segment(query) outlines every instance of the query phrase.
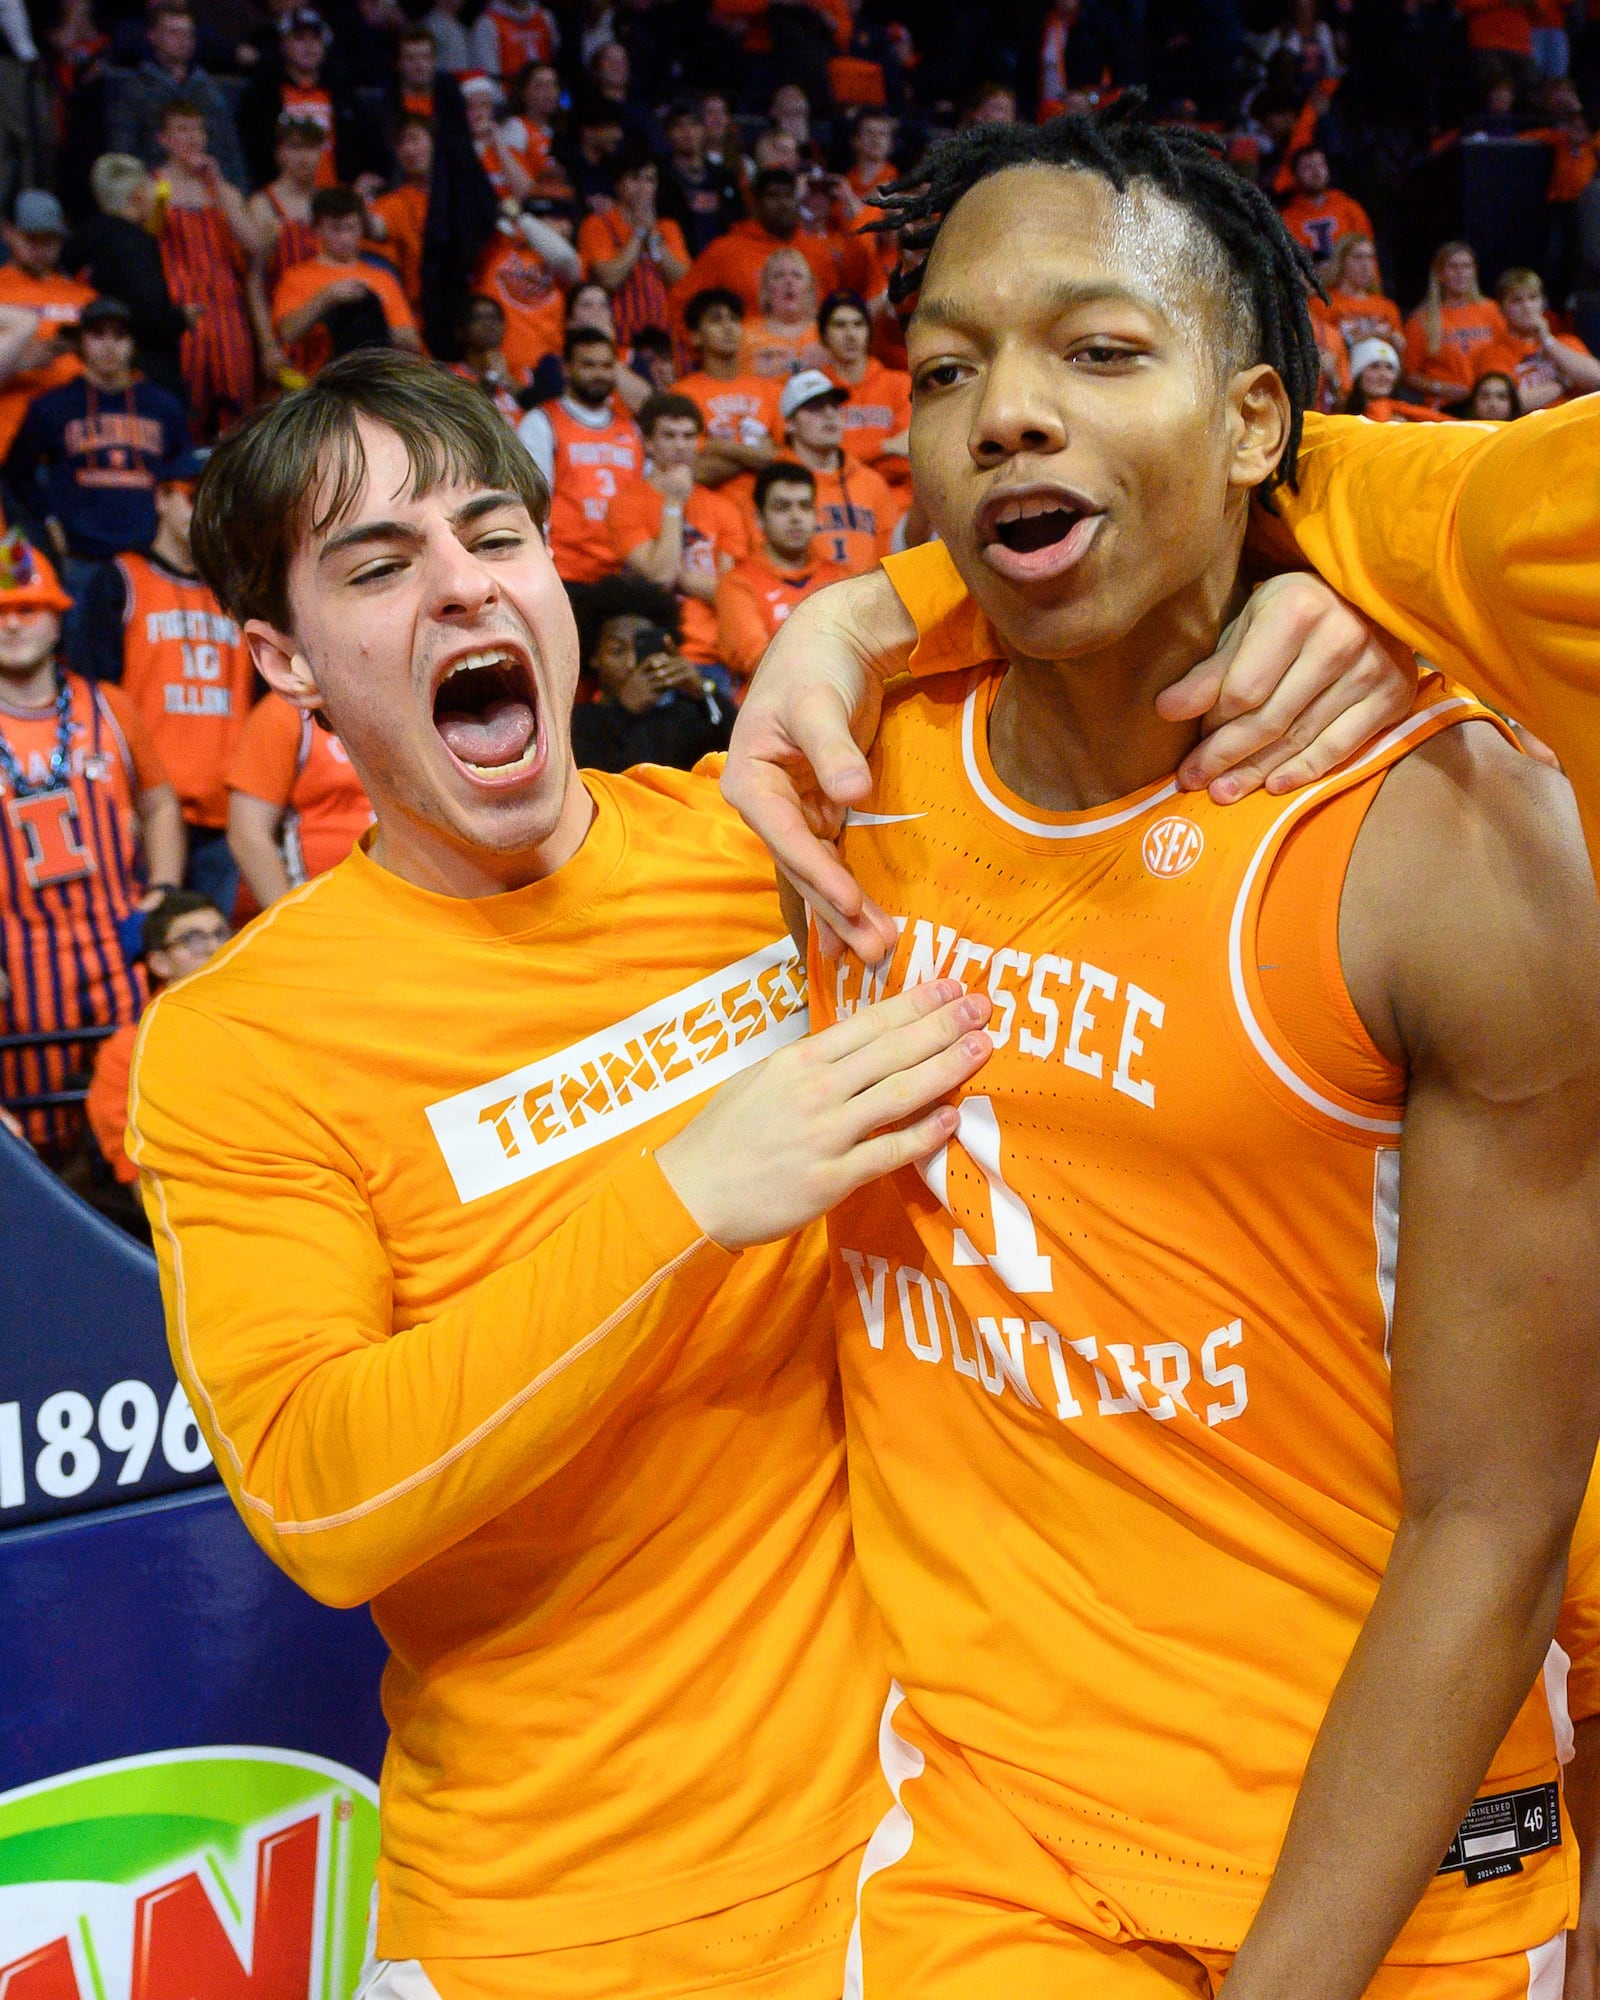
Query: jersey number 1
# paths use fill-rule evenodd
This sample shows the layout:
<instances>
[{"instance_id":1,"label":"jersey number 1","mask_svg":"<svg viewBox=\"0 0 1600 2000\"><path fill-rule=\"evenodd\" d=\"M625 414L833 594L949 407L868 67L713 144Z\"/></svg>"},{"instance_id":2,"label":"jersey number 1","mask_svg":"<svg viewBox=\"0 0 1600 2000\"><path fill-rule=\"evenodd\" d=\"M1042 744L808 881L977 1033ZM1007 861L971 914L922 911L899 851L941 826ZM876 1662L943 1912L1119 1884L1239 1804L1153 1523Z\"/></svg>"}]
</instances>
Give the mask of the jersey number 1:
<instances>
[{"instance_id":1,"label":"jersey number 1","mask_svg":"<svg viewBox=\"0 0 1600 2000\"><path fill-rule=\"evenodd\" d=\"M1034 1218L1018 1194L1004 1181L1000 1158L1000 1129L991 1099L980 1094L961 1100L956 1141L981 1170L988 1188L995 1249L991 1256L979 1251L959 1223L954 1230L954 1263L958 1266L988 1264L1008 1290L1019 1296L1045 1294L1054 1290L1051 1257L1040 1252ZM948 1144L918 1169L940 1205L955 1219L948 1192Z\"/></svg>"}]
</instances>

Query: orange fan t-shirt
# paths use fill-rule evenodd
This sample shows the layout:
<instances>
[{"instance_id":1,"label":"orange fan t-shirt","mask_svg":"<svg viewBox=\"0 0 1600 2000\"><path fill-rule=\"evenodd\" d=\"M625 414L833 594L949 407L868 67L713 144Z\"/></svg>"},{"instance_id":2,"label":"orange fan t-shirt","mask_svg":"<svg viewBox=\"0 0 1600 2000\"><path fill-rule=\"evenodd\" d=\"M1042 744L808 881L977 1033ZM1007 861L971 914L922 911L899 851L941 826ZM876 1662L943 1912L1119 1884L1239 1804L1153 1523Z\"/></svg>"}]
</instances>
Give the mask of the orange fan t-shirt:
<instances>
[{"instance_id":1,"label":"orange fan t-shirt","mask_svg":"<svg viewBox=\"0 0 1600 2000\"><path fill-rule=\"evenodd\" d=\"M125 1023L98 1045L84 1105L86 1117L98 1147L118 1182L128 1186L137 1181L137 1171L127 1154L125 1143L129 1077L138 1030L134 1023Z\"/></svg>"},{"instance_id":2,"label":"orange fan t-shirt","mask_svg":"<svg viewBox=\"0 0 1600 2000\"><path fill-rule=\"evenodd\" d=\"M1471 359L1474 384L1486 374L1496 371L1511 376L1517 384L1525 413L1570 400L1572 393L1562 381L1539 338L1508 333L1507 340L1485 343L1474 350ZM1556 334L1557 342L1580 354L1590 353L1583 341L1572 334Z\"/></svg>"},{"instance_id":3,"label":"orange fan t-shirt","mask_svg":"<svg viewBox=\"0 0 1600 2000\"><path fill-rule=\"evenodd\" d=\"M506 894L461 900L415 888L357 849L151 1005L135 1058L128 1128L153 1218L173 1356L245 1525L286 1573L326 1603L370 1606L389 1647L376 1950L384 1958L458 1963L603 1945L718 1912L720 1933L761 1958L739 1908L803 1882L858 1851L882 1808L871 1756L883 1686L880 1643L854 1569L821 1231L731 1256L704 1237L654 1160L717 1085L805 1031L805 982L778 908L769 857L717 795L716 777L649 769L623 777L584 774L596 814L580 851L552 876ZM775 2000L838 1995L854 1863L805 1960L760 1987Z\"/></svg>"},{"instance_id":4,"label":"orange fan t-shirt","mask_svg":"<svg viewBox=\"0 0 1600 2000\"><path fill-rule=\"evenodd\" d=\"M80 309L95 296L93 288L55 273L40 279L31 278L13 262L0 267L0 306L18 306L37 315L37 334L46 339L75 324ZM41 394L77 377L83 370L77 355L67 350L39 367L13 373L0 389L0 462L8 454L31 402Z\"/></svg>"},{"instance_id":5,"label":"orange fan t-shirt","mask_svg":"<svg viewBox=\"0 0 1600 2000\"><path fill-rule=\"evenodd\" d=\"M909 374L870 357L860 383L850 384L830 367L830 377L850 394L844 409L843 447L852 457L871 467L893 487L910 486L909 462L904 456L881 459L880 454L884 441L907 430L911 412L911 386Z\"/></svg>"},{"instance_id":6,"label":"orange fan t-shirt","mask_svg":"<svg viewBox=\"0 0 1600 2000\"><path fill-rule=\"evenodd\" d=\"M316 185L320 188L337 186L338 176L335 155L335 120L333 104L329 92L320 86L300 86L286 79L281 86L280 118L313 123L324 133L324 141L317 168Z\"/></svg>"},{"instance_id":7,"label":"orange fan t-shirt","mask_svg":"<svg viewBox=\"0 0 1600 2000\"><path fill-rule=\"evenodd\" d=\"M837 470L815 473L819 531L812 544L815 557L853 576L871 569L890 550L892 531L906 507L878 472L845 454Z\"/></svg>"},{"instance_id":8,"label":"orange fan t-shirt","mask_svg":"<svg viewBox=\"0 0 1600 2000\"><path fill-rule=\"evenodd\" d=\"M385 240L376 246L380 252L391 254L398 268L402 290L413 311L420 309L422 257L429 201L429 189L412 183L406 183L374 199L369 206L382 221L387 232Z\"/></svg>"},{"instance_id":9,"label":"orange fan t-shirt","mask_svg":"<svg viewBox=\"0 0 1600 2000\"><path fill-rule=\"evenodd\" d=\"M1311 301L1313 316L1337 329L1348 350L1352 350L1360 340L1371 337L1387 338L1399 354L1403 352L1402 322L1398 306L1383 294L1362 294L1333 291L1326 305L1316 298Z\"/></svg>"},{"instance_id":10,"label":"orange fan t-shirt","mask_svg":"<svg viewBox=\"0 0 1600 2000\"><path fill-rule=\"evenodd\" d=\"M229 766L252 703L255 675L237 622L223 610L201 577L183 575L145 555L131 554L115 559L123 580L123 692L138 710L190 823L214 829L226 826Z\"/></svg>"},{"instance_id":11,"label":"orange fan t-shirt","mask_svg":"<svg viewBox=\"0 0 1600 2000\"><path fill-rule=\"evenodd\" d=\"M719 491L696 485L684 505L683 536L683 569L715 585L729 564L744 559L749 550L749 534L743 511ZM664 515L665 500L649 479L640 476L621 488L610 504L606 523L618 565L625 564L634 550L660 536ZM714 604L687 593L679 594L683 654L698 663L709 664L719 660L717 616Z\"/></svg>"},{"instance_id":12,"label":"orange fan t-shirt","mask_svg":"<svg viewBox=\"0 0 1600 2000\"><path fill-rule=\"evenodd\" d=\"M1404 366L1408 375L1438 383L1441 389L1428 399L1436 404L1457 400L1470 392L1474 378L1473 355L1478 347L1491 342L1504 342L1509 332L1498 304L1488 301L1440 307L1441 342L1438 350L1429 349L1426 317L1420 309L1405 322Z\"/></svg>"},{"instance_id":13,"label":"orange fan t-shirt","mask_svg":"<svg viewBox=\"0 0 1600 2000\"><path fill-rule=\"evenodd\" d=\"M284 815L280 836L291 881L298 883L323 874L343 860L372 821L371 805L339 739L281 696L270 692L251 710L234 751L228 774L228 787L281 809Z\"/></svg>"},{"instance_id":14,"label":"orange fan t-shirt","mask_svg":"<svg viewBox=\"0 0 1600 2000\"><path fill-rule=\"evenodd\" d=\"M826 356L820 345L814 320L795 326L781 325L759 315L747 317L744 323L740 361L741 372L782 382L803 368L820 365Z\"/></svg>"},{"instance_id":15,"label":"orange fan t-shirt","mask_svg":"<svg viewBox=\"0 0 1600 2000\"><path fill-rule=\"evenodd\" d=\"M718 656L731 672L746 682L753 675L770 640L795 607L808 596L850 573L839 565L815 557L797 570L775 564L762 544L755 553L725 574L719 583L716 606L719 632Z\"/></svg>"},{"instance_id":16,"label":"orange fan t-shirt","mask_svg":"<svg viewBox=\"0 0 1600 2000\"><path fill-rule=\"evenodd\" d=\"M285 317L311 302L325 288L348 279L357 279L376 297L389 331L416 331L416 321L395 274L380 264L360 259L338 264L320 256L287 267L274 292L270 308L275 329ZM324 328L318 324L303 339L301 346L306 350L310 373L314 373L331 357L332 345Z\"/></svg>"},{"instance_id":17,"label":"orange fan t-shirt","mask_svg":"<svg viewBox=\"0 0 1600 2000\"><path fill-rule=\"evenodd\" d=\"M1404 1089L1380 1058L1355 1079L1310 1070L1275 1021L1277 956L1262 949L1263 887L1307 820L1444 728L1487 712L1426 678L1411 716L1379 749L1291 804L1259 794L1229 808L1164 781L1086 813L1046 813L1005 788L988 757L989 708L1006 669L980 661L889 698L873 753L872 815L842 833L841 854L865 892L904 927L891 962L811 964L813 1019L821 1024L936 975L990 994L995 1053L960 1096L958 1135L928 1162L862 1188L828 1215L858 1560L885 1623L900 1706L885 1775L927 1773L900 1796L902 1854L952 1898L1002 1902L1081 1928L1227 1952L1237 1948L1271 1876L1314 1740L1382 1580L1401 1512L1388 1359ZM1572 1919L1578 1860L1569 1839L1524 1855L1521 1872L1470 1884L1459 1871L1434 1876L1391 1953L1395 1963L1445 1964L1540 1946ZM1557 1785L1555 1726L1542 1681L1523 1704L1488 1772L1482 1796ZM1279 931L1317 965L1316 906L1335 911L1358 813ZM863 1899L864 1991L875 1991L867 1885ZM915 1990L892 1966L875 1976L887 1993ZM1316 1025L1338 1025L1331 994Z\"/></svg>"},{"instance_id":18,"label":"orange fan t-shirt","mask_svg":"<svg viewBox=\"0 0 1600 2000\"><path fill-rule=\"evenodd\" d=\"M1320 262L1329 257L1340 239L1353 233L1371 238L1372 225L1362 205L1338 190L1331 188L1316 196L1297 194L1282 209L1282 220L1286 229L1305 247L1314 260Z\"/></svg>"},{"instance_id":19,"label":"orange fan t-shirt","mask_svg":"<svg viewBox=\"0 0 1600 2000\"><path fill-rule=\"evenodd\" d=\"M511 367L520 373L532 370L547 355L561 351L566 295L545 259L522 239L497 232L491 239L479 269L476 289L494 298L507 316L502 351Z\"/></svg>"}]
</instances>

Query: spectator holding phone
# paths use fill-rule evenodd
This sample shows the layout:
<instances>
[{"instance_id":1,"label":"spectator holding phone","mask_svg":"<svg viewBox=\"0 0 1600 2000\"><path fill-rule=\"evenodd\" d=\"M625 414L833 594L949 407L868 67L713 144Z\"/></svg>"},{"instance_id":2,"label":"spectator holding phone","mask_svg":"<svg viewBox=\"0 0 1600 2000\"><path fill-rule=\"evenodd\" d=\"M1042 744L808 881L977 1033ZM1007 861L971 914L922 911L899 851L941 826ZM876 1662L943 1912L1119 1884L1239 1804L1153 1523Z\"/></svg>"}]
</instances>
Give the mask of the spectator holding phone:
<instances>
[{"instance_id":1,"label":"spectator holding phone","mask_svg":"<svg viewBox=\"0 0 1600 2000\"><path fill-rule=\"evenodd\" d=\"M731 732L732 704L679 648L676 604L670 592L631 572L597 582L585 601L585 664L599 682L599 699L575 706L572 719L573 750L578 767L620 772L642 762L689 770L708 752L726 749Z\"/></svg>"}]
</instances>

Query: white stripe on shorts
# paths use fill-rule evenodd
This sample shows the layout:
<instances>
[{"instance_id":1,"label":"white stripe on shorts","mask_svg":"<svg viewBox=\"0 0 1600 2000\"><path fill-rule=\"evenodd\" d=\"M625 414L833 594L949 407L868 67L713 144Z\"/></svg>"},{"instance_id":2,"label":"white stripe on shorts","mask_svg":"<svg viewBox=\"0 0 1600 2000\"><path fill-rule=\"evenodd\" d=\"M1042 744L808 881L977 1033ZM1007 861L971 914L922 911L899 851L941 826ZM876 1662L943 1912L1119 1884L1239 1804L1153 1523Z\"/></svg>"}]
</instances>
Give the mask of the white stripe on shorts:
<instances>
[{"instance_id":1,"label":"white stripe on shorts","mask_svg":"<svg viewBox=\"0 0 1600 2000\"><path fill-rule=\"evenodd\" d=\"M879 1739L880 1766L895 1800L868 1840L858 1876L856 1916L848 1943L843 2000L864 2000L860 1914L862 1893L871 1877L903 1859L912 1845L914 1828L910 1813L902 1802L902 1787L908 1780L920 1776L925 1768L925 1757L917 1747L896 1733L892 1718L906 1698L898 1682L893 1680L880 1722Z\"/></svg>"}]
</instances>

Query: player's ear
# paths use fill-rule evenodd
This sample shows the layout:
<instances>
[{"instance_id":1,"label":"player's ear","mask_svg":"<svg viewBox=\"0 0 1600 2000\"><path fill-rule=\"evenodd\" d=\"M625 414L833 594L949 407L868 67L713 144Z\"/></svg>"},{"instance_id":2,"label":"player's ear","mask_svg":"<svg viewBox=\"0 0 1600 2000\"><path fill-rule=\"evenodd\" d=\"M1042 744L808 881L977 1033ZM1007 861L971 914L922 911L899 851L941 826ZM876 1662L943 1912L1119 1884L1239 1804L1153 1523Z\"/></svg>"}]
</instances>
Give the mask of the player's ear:
<instances>
[{"instance_id":1,"label":"player's ear","mask_svg":"<svg viewBox=\"0 0 1600 2000\"><path fill-rule=\"evenodd\" d=\"M246 620L243 630L253 663L269 686L303 710L309 711L321 708L323 703L309 664L290 637L261 619Z\"/></svg>"},{"instance_id":2,"label":"player's ear","mask_svg":"<svg viewBox=\"0 0 1600 2000\"><path fill-rule=\"evenodd\" d=\"M1252 489L1260 487L1278 464L1288 443L1291 413L1288 395L1277 372L1265 363L1235 372L1228 385L1227 396L1230 449L1230 485Z\"/></svg>"}]
</instances>

